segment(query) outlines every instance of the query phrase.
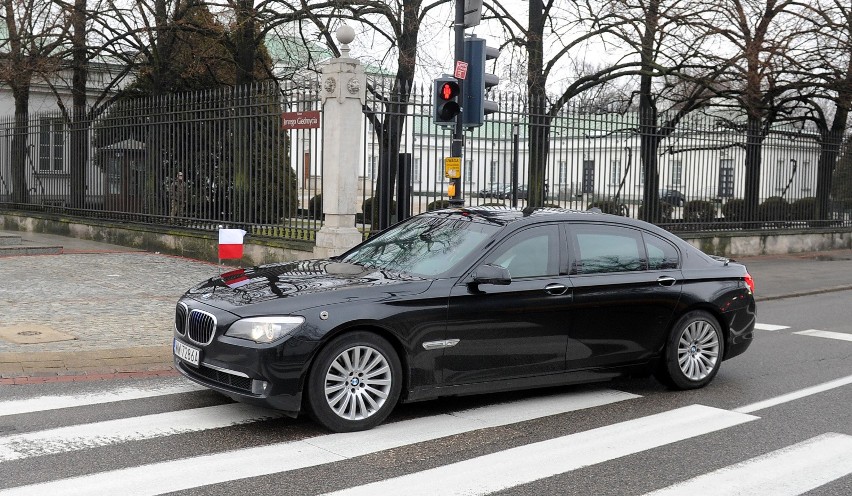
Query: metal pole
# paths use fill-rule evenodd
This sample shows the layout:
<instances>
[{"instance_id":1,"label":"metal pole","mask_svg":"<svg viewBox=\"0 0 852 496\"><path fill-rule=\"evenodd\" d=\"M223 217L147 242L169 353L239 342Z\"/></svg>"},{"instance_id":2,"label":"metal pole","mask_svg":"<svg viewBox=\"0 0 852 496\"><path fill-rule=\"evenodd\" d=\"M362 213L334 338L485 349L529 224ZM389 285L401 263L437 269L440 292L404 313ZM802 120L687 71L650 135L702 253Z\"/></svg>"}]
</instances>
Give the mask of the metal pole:
<instances>
[{"instance_id":1,"label":"metal pole","mask_svg":"<svg viewBox=\"0 0 852 496\"><path fill-rule=\"evenodd\" d=\"M464 147L463 124L463 114L465 102L464 87L463 81L459 81L459 90L458 101L460 102L462 109L456 117L451 148L451 156L460 158L462 163L460 178L455 178L450 180L450 184L454 185L455 191L449 201L451 206L456 207L462 207L464 204L463 187L464 168L463 152ZM455 62L464 60L464 0L456 0L455 5L455 19L454 23L455 45L455 52L453 68L455 68Z\"/></svg>"},{"instance_id":2,"label":"metal pole","mask_svg":"<svg viewBox=\"0 0 852 496\"><path fill-rule=\"evenodd\" d=\"M512 207L516 209L518 202L518 179L519 157L519 122L513 122L512 133L513 138L512 145L512 150L513 154L512 161Z\"/></svg>"}]
</instances>

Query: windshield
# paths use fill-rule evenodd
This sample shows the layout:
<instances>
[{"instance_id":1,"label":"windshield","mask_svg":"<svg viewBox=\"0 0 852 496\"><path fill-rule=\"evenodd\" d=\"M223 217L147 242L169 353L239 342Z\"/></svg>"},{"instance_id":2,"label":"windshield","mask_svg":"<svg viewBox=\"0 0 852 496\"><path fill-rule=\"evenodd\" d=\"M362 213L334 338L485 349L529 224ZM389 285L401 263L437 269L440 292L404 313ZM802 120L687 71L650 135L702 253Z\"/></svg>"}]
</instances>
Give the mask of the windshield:
<instances>
[{"instance_id":1,"label":"windshield","mask_svg":"<svg viewBox=\"0 0 852 496\"><path fill-rule=\"evenodd\" d=\"M340 261L388 270L404 272L420 276L431 277L437 276L447 271L469 254L476 251L496 232L500 229L499 225L482 222L473 217L457 214L451 214L442 216L419 216L394 227L348 252L341 257Z\"/></svg>"}]
</instances>

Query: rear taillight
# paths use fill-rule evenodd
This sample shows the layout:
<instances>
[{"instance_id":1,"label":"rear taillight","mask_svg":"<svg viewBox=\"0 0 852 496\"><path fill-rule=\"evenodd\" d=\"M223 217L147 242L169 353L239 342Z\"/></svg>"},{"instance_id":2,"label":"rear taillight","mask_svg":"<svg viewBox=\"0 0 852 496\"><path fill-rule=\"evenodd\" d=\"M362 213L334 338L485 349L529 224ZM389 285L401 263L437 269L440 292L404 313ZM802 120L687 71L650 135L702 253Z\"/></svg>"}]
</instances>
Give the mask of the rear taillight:
<instances>
[{"instance_id":1,"label":"rear taillight","mask_svg":"<svg viewBox=\"0 0 852 496\"><path fill-rule=\"evenodd\" d=\"M744 279L745 282L749 288L752 294L754 294L755 289L755 285L753 277L748 273L746 273Z\"/></svg>"}]
</instances>

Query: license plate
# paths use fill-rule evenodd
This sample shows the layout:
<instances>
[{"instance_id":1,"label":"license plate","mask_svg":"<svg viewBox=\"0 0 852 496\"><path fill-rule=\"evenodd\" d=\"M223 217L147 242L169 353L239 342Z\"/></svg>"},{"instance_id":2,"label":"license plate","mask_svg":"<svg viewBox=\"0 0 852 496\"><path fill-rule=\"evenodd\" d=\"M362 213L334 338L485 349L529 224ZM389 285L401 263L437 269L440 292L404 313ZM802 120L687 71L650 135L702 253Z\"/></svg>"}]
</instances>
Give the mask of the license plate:
<instances>
[{"instance_id":1,"label":"license plate","mask_svg":"<svg viewBox=\"0 0 852 496\"><path fill-rule=\"evenodd\" d=\"M173 347L174 355L196 367L199 367L200 357L200 350L196 348L189 346L174 338L174 345Z\"/></svg>"}]
</instances>

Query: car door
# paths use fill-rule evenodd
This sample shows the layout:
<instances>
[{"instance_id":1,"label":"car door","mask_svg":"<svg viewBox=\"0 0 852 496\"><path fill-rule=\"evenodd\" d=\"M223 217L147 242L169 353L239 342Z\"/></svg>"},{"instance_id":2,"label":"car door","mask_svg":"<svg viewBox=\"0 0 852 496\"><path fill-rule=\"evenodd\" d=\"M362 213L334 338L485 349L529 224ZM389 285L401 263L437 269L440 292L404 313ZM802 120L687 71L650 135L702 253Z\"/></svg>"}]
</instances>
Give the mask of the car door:
<instances>
[{"instance_id":1,"label":"car door","mask_svg":"<svg viewBox=\"0 0 852 496\"><path fill-rule=\"evenodd\" d=\"M452 288L448 311L447 338L459 342L454 346L446 348L442 362L444 385L456 385L543 375L563 372L567 338L565 325L571 296L566 275L560 276L560 267L568 265L564 256L560 251L559 229L557 224L544 224L516 231L479 261L477 266L488 263L505 267L511 275L511 283L507 285L485 284L472 284L472 275L464 278Z\"/></svg>"},{"instance_id":2,"label":"car door","mask_svg":"<svg viewBox=\"0 0 852 496\"><path fill-rule=\"evenodd\" d=\"M684 280L679 269L679 252L675 246L659 237L630 227L589 223L570 226L569 237L571 244L571 281L574 295L566 360L569 371L646 361L662 347L680 298Z\"/></svg>"}]
</instances>

